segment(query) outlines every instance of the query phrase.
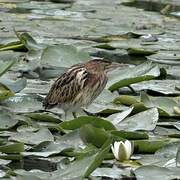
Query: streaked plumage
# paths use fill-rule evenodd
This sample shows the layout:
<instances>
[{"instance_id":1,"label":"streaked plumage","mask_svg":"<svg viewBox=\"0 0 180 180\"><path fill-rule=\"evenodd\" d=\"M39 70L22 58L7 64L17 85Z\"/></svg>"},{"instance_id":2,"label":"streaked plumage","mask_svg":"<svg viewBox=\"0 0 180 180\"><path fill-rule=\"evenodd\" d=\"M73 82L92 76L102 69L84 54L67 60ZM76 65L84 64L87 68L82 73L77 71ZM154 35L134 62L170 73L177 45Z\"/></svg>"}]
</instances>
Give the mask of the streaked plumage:
<instances>
[{"instance_id":1,"label":"streaked plumage","mask_svg":"<svg viewBox=\"0 0 180 180\"><path fill-rule=\"evenodd\" d=\"M83 107L85 107L92 103L93 100L101 93L105 86L107 82L106 70L110 68L111 62L98 59L94 60L88 61L87 63L77 64L71 67L65 72L55 81L45 99L44 104L45 109L49 109L55 107L53 106L57 106L61 108L66 112L69 110L74 113L78 108Z\"/></svg>"}]
</instances>

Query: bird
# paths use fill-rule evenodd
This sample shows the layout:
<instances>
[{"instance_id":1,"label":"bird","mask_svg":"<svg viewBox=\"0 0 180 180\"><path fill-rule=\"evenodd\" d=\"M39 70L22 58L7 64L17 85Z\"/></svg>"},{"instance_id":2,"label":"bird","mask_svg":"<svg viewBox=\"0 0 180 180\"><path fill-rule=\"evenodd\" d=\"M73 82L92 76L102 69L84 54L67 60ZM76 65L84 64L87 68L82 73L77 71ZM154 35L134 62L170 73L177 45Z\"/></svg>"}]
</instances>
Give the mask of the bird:
<instances>
[{"instance_id":1,"label":"bird","mask_svg":"<svg viewBox=\"0 0 180 180\"><path fill-rule=\"evenodd\" d=\"M92 103L98 96L103 90L105 87L108 79L107 76L107 72L115 68L123 65L124 64L114 63L110 61L98 58L95 59L91 60L90 60L84 63L79 63L72 66L66 70L63 74L58 77L52 85L47 95L44 100L43 105L45 109L45 110L50 109L54 107L58 107L64 110L65 114L65 118L66 120L66 115L68 111L71 111L75 119L77 117L76 115L76 111L81 108L86 107Z\"/></svg>"}]
</instances>

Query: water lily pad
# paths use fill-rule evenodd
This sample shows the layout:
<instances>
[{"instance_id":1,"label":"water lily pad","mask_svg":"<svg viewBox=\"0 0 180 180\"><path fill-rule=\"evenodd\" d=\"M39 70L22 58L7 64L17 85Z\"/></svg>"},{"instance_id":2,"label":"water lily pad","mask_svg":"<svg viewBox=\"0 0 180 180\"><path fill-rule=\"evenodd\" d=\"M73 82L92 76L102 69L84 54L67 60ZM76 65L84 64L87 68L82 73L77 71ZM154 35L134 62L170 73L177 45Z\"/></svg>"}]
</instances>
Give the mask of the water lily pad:
<instances>
[{"instance_id":1,"label":"water lily pad","mask_svg":"<svg viewBox=\"0 0 180 180\"><path fill-rule=\"evenodd\" d=\"M103 128L107 130L115 130L115 129L114 125L110 122L106 120L96 117L92 116L83 116L79 117L74 119L75 120L65 121L59 124L57 128L59 127L60 129L71 130L77 129L86 124L91 124L96 127L99 128Z\"/></svg>"},{"instance_id":2,"label":"water lily pad","mask_svg":"<svg viewBox=\"0 0 180 180\"><path fill-rule=\"evenodd\" d=\"M146 93L142 92L141 93L141 100L144 104L146 107L150 108L154 107L159 108L160 115L165 116L175 116L174 111L174 107L177 106L178 106L176 102L172 99L165 97L161 97L153 98L153 99L149 97Z\"/></svg>"},{"instance_id":3,"label":"water lily pad","mask_svg":"<svg viewBox=\"0 0 180 180\"><path fill-rule=\"evenodd\" d=\"M134 171L135 175L138 180L144 180L142 179L151 180L153 178L155 180L163 179L166 180L180 178L180 174L179 172L174 170L174 171L164 167L154 166L156 165L152 166L148 165L150 166L143 166L139 168Z\"/></svg>"},{"instance_id":4,"label":"water lily pad","mask_svg":"<svg viewBox=\"0 0 180 180\"><path fill-rule=\"evenodd\" d=\"M44 128L45 129L40 129L39 131L35 132L19 132L14 135L10 137L9 136L9 140L17 141L22 142L26 144L36 145L46 141L54 141L54 137L53 136L49 130Z\"/></svg>"},{"instance_id":5,"label":"water lily pad","mask_svg":"<svg viewBox=\"0 0 180 180\"><path fill-rule=\"evenodd\" d=\"M111 131L111 133L113 136L122 138L130 140L147 139L149 138L148 134L145 132L138 132L130 131L126 131L120 130L122 131Z\"/></svg>"},{"instance_id":6,"label":"water lily pad","mask_svg":"<svg viewBox=\"0 0 180 180\"><path fill-rule=\"evenodd\" d=\"M26 32L21 34L16 31L15 32L16 34L22 44L29 50L39 50L43 49L43 45L42 44L38 44L33 38L34 37L32 37L27 33Z\"/></svg>"},{"instance_id":7,"label":"water lily pad","mask_svg":"<svg viewBox=\"0 0 180 180\"><path fill-rule=\"evenodd\" d=\"M155 78L156 77L160 76L160 70L158 66L151 63L144 63L142 64L132 68L128 68L121 70L115 70L110 73L109 74L109 80L107 86L109 90L113 91L125 86L135 83L143 81L147 81Z\"/></svg>"},{"instance_id":8,"label":"water lily pad","mask_svg":"<svg viewBox=\"0 0 180 180\"><path fill-rule=\"evenodd\" d=\"M115 179L119 179L123 178L123 171L119 168L115 168L117 167L111 168L106 167L102 168L97 168L91 175L91 176L96 177L103 177Z\"/></svg>"},{"instance_id":9,"label":"water lily pad","mask_svg":"<svg viewBox=\"0 0 180 180\"><path fill-rule=\"evenodd\" d=\"M140 130L153 130L156 126L157 122L159 118L159 114L157 108L152 108L134 115L130 117L126 118L117 125L116 124L117 129L122 130L127 130L131 131Z\"/></svg>"},{"instance_id":10,"label":"water lily pad","mask_svg":"<svg viewBox=\"0 0 180 180\"><path fill-rule=\"evenodd\" d=\"M174 158L176 158L179 146L180 146L180 142L178 140L177 142L173 142L168 144L164 146L155 153L155 155L162 157L166 157L168 160Z\"/></svg>"},{"instance_id":11,"label":"water lily pad","mask_svg":"<svg viewBox=\"0 0 180 180\"><path fill-rule=\"evenodd\" d=\"M0 80L0 82L9 88L12 92L17 93L21 91L23 89L24 89L27 83L26 79L24 78L20 79L13 81L15 80L9 80L11 79L1 77Z\"/></svg>"},{"instance_id":12,"label":"water lily pad","mask_svg":"<svg viewBox=\"0 0 180 180\"><path fill-rule=\"evenodd\" d=\"M25 115L33 119L33 120L40 121L51 122L58 123L62 121L59 119L60 118L52 114L45 112L43 113L29 113Z\"/></svg>"},{"instance_id":13,"label":"water lily pad","mask_svg":"<svg viewBox=\"0 0 180 180\"><path fill-rule=\"evenodd\" d=\"M11 161L12 160L8 160L0 159L0 164L3 165L8 165Z\"/></svg>"},{"instance_id":14,"label":"water lily pad","mask_svg":"<svg viewBox=\"0 0 180 180\"><path fill-rule=\"evenodd\" d=\"M86 124L88 125L83 125L80 129L80 136L83 141L88 144L89 143L90 143L96 146L97 147L101 147L110 136L110 134L106 131L102 129L98 128L95 127L90 124Z\"/></svg>"},{"instance_id":15,"label":"water lily pad","mask_svg":"<svg viewBox=\"0 0 180 180\"><path fill-rule=\"evenodd\" d=\"M158 51L154 50L155 51L151 50L147 50L142 48L128 48L128 54L131 55L140 55L138 56L143 55L151 55L156 53Z\"/></svg>"},{"instance_id":16,"label":"water lily pad","mask_svg":"<svg viewBox=\"0 0 180 180\"><path fill-rule=\"evenodd\" d=\"M17 42L11 42L4 45L0 45L0 51L14 50L17 51L27 51L27 50L24 46L20 41L15 41Z\"/></svg>"},{"instance_id":17,"label":"water lily pad","mask_svg":"<svg viewBox=\"0 0 180 180\"><path fill-rule=\"evenodd\" d=\"M18 122L18 121L15 117L14 113L11 112L5 109L1 108L0 111L0 129L2 130L6 130L11 128L15 126Z\"/></svg>"},{"instance_id":18,"label":"water lily pad","mask_svg":"<svg viewBox=\"0 0 180 180\"><path fill-rule=\"evenodd\" d=\"M0 146L0 152L4 153L8 153L6 154L11 153L19 153L24 151L24 144L22 143L13 143L9 144Z\"/></svg>"},{"instance_id":19,"label":"water lily pad","mask_svg":"<svg viewBox=\"0 0 180 180\"><path fill-rule=\"evenodd\" d=\"M45 66L65 67L69 67L77 63L81 63L87 61L91 59L88 53L78 50L74 47L69 45L59 44L61 45L47 47L43 52L42 55L41 60L41 64Z\"/></svg>"},{"instance_id":20,"label":"water lily pad","mask_svg":"<svg viewBox=\"0 0 180 180\"><path fill-rule=\"evenodd\" d=\"M86 110L86 111L91 113L94 114L110 114L121 111L126 109L128 108L122 105L118 105L118 106L112 103L114 98L116 98L118 96L117 92L113 92L112 94L109 90L104 89L103 91L91 105L84 109Z\"/></svg>"},{"instance_id":21,"label":"water lily pad","mask_svg":"<svg viewBox=\"0 0 180 180\"><path fill-rule=\"evenodd\" d=\"M180 56L179 51L175 51L175 49L171 50L173 51L165 50L167 51L160 51L156 54L149 56L147 58L152 61L164 64L176 65L180 65Z\"/></svg>"},{"instance_id":22,"label":"water lily pad","mask_svg":"<svg viewBox=\"0 0 180 180\"><path fill-rule=\"evenodd\" d=\"M73 145L68 144L64 142L63 144L63 142L59 143L54 142L51 142L47 143L42 144L44 143L42 143L31 151L20 153L24 156L32 156L45 157L49 157L49 156L58 154L67 149L72 149L73 147Z\"/></svg>"},{"instance_id":23,"label":"water lily pad","mask_svg":"<svg viewBox=\"0 0 180 180\"><path fill-rule=\"evenodd\" d=\"M40 144L33 149L33 151L25 152L22 154L25 156L33 156L48 157L52 155L58 154L67 149L72 149L81 147L83 144L82 140L81 140L79 135L79 131L76 130L62 136L56 136L57 140L53 142L45 142Z\"/></svg>"},{"instance_id":24,"label":"water lily pad","mask_svg":"<svg viewBox=\"0 0 180 180\"><path fill-rule=\"evenodd\" d=\"M15 60L11 60L9 61L0 61L0 76L2 76L5 72L11 68L11 67L15 62Z\"/></svg>"},{"instance_id":25,"label":"water lily pad","mask_svg":"<svg viewBox=\"0 0 180 180\"><path fill-rule=\"evenodd\" d=\"M133 108L133 107L130 108L122 112L118 113L116 113L107 117L106 119L107 119L113 123L114 125L118 124L124 119L132 112Z\"/></svg>"},{"instance_id":26,"label":"water lily pad","mask_svg":"<svg viewBox=\"0 0 180 180\"><path fill-rule=\"evenodd\" d=\"M9 98L10 99L4 101L3 104L12 109L12 111L22 113L32 112L36 111L41 110L43 109L42 104L42 98L40 96L36 95L35 96L31 95L16 95L16 96Z\"/></svg>"},{"instance_id":27,"label":"water lily pad","mask_svg":"<svg viewBox=\"0 0 180 180\"><path fill-rule=\"evenodd\" d=\"M102 161L105 157L105 156L108 152L110 148L111 140L107 140L107 141L104 145L97 153L89 155L86 156L81 159L75 161L69 165L66 166L66 169L61 169L57 171L55 176L53 178L54 180L57 179L61 178L62 180L69 179L81 179L85 177L88 177L102 162Z\"/></svg>"},{"instance_id":28,"label":"water lily pad","mask_svg":"<svg viewBox=\"0 0 180 180\"><path fill-rule=\"evenodd\" d=\"M174 80L165 79L165 80L161 81L163 80L151 80L147 82L146 81L135 84L132 85L132 87L135 91L139 91L146 90L149 92L153 92L158 93L165 95L178 95L180 94L180 90L179 92L175 87L177 83L178 85L179 81L178 80Z\"/></svg>"},{"instance_id":29,"label":"water lily pad","mask_svg":"<svg viewBox=\"0 0 180 180\"><path fill-rule=\"evenodd\" d=\"M3 100L4 100L14 95L12 91L4 85L0 83L0 101Z\"/></svg>"},{"instance_id":30,"label":"water lily pad","mask_svg":"<svg viewBox=\"0 0 180 180\"><path fill-rule=\"evenodd\" d=\"M153 154L162 148L167 144L169 143L169 141L164 139L160 140L134 140L134 150L136 153L147 154Z\"/></svg>"}]
</instances>

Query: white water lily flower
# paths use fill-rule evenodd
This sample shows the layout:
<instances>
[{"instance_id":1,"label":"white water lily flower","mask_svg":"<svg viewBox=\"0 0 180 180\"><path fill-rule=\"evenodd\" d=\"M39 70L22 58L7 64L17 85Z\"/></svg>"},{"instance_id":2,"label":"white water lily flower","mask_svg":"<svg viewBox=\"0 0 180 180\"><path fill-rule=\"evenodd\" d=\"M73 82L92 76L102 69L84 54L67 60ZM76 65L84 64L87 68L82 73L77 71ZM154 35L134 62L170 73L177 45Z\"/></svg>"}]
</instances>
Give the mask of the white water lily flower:
<instances>
[{"instance_id":1,"label":"white water lily flower","mask_svg":"<svg viewBox=\"0 0 180 180\"><path fill-rule=\"evenodd\" d=\"M117 142L116 140L114 143L114 147L112 144L111 148L114 155L117 160L123 162L121 161L128 160L129 160L133 152L133 147L130 141L126 140L125 142L121 141Z\"/></svg>"}]
</instances>

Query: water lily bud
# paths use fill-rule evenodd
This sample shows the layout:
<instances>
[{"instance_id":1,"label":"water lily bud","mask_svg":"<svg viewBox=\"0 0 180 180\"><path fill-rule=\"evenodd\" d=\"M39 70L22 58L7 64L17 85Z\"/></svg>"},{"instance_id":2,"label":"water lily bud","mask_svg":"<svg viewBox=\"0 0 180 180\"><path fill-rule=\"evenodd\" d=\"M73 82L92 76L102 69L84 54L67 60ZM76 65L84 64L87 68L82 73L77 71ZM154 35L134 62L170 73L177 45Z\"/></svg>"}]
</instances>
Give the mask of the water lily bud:
<instances>
[{"instance_id":1,"label":"water lily bud","mask_svg":"<svg viewBox=\"0 0 180 180\"><path fill-rule=\"evenodd\" d=\"M112 144L111 148L114 155L117 160L121 162L125 160L129 160L133 152L133 146L130 141L126 140L125 142L121 141L117 142L116 140L114 143L114 147Z\"/></svg>"}]
</instances>

